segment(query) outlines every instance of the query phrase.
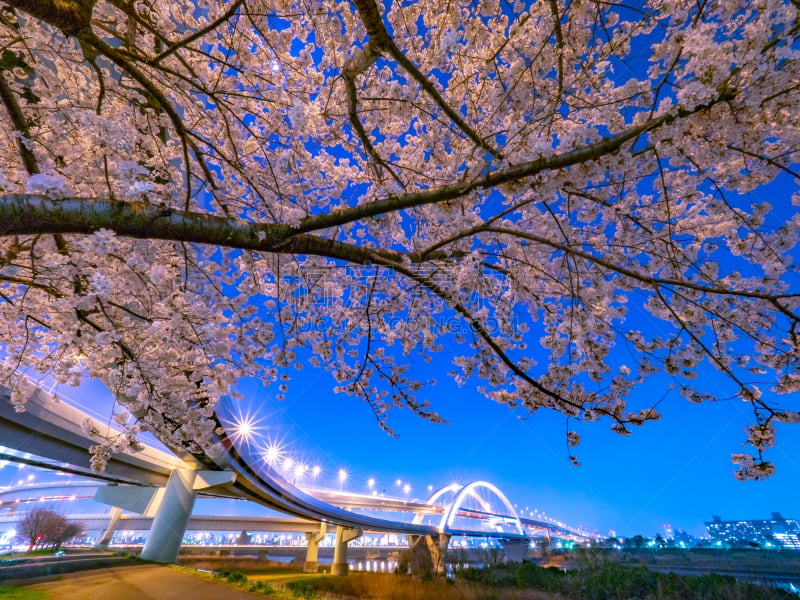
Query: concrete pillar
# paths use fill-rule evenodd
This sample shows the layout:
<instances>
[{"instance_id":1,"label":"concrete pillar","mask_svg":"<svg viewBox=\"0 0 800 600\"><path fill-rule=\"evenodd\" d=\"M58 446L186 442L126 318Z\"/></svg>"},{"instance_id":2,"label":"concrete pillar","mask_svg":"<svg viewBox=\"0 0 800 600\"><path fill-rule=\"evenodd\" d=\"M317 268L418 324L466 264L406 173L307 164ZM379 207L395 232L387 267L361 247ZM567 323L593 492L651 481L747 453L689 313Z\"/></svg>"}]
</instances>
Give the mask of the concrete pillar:
<instances>
[{"instance_id":1,"label":"concrete pillar","mask_svg":"<svg viewBox=\"0 0 800 600\"><path fill-rule=\"evenodd\" d=\"M308 546L306 554L306 558L304 564L303 571L309 573L314 573L318 572L318 548L319 542L323 540L327 533L327 524L322 522L320 532L308 532L304 534L308 542Z\"/></svg>"},{"instance_id":2,"label":"concrete pillar","mask_svg":"<svg viewBox=\"0 0 800 600\"><path fill-rule=\"evenodd\" d=\"M336 538L333 561L331 571L331 575L347 575L348 571L347 556L347 543L357 538L362 534L362 530L344 527L339 525L336 531Z\"/></svg>"},{"instance_id":3,"label":"concrete pillar","mask_svg":"<svg viewBox=\"0 0 800 600\"><path fill-rule=\"evenodd\" d=\"M432 560L435 574L442 575L446 575L445 562L448 546L451 538L451 534L441 533L436 537L430 536L426 536L426 541L430 550Z\"/></svg>"},{"instance_id":4,"label":"concrete pillar","mask_svg":"<svg viewBox=\"0 0 800 600\"><path fill-rule=\"evenodd\" d=\"M111 508L109 524L96 546L98 548L104 549L108 547L113 537L114 532L122 514L122 508L115 506Z\"/></svg>"},{"instance_id":5,"label":"concrete pillar","mask_svg":"<svg viewBox=\"0 0 800 600\"><path fill-rule=\"evenodd\" d=\"M451 534L442 533L432 536L424 536L411 534L407 535L411 557L409 567L412 574L417 575L432 569L433 574L440 575L446 575L445 562L446 554L448 545L451 538Z\"/></svg>"},{"instance_id":6,"label":"concrete pillar","mask_svg":"<svg viewBox=\"0 0 800 600\"><path fill-rule=\"evenodd\" d=\"M500 540L504 550L504 562L520 562L528 558L529 545L529 540L525 538L513 538Z\"/></svg>"},{"instance_id":7,"label":"concrete pillar","mask_svg":"<svg viewBox=\"0 0 800 600\"><path fill-rule=\"evenodd\" d=\"M172 563L176 562L188 521L191 515L196 496L194 485L197 474L196 470L176 469L170 475L163 497L152 524L150 532L141 554L142 559L160 563Z\"/></svg>"}]
</instances>

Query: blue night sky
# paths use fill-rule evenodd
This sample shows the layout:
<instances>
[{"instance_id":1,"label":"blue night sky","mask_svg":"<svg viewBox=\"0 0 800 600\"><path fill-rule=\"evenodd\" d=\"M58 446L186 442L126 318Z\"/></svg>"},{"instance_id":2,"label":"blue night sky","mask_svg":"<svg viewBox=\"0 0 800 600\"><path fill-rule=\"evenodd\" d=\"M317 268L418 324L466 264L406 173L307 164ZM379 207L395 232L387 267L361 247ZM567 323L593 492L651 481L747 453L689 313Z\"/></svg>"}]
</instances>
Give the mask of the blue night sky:
<instances>
[{"instance_id":1,"label":"blue night sky","mask_svg":"<svg viewBox=\"0 0 800 600\"><path fill-rule=\"evenodd\" d=\"M454 481L461 483L479 479L492 481L521 509L537 509L561 521L606 535L612 529L619 535L656 535L668 524L696 535L706 534L702 523L716 513L724 518L767 518L773 510L797 517L800 482L800 441L788 425L778 427L779 444L768 455L776 464L776 475L764 482L740 482L734 479L730 454L741 450L750 406L738 400L705 405L690 404L672 392L660 404L663 419L635 429L631 437L623 437L610 431L607 423L571 424L582 436L582 443L575 450L582 466L571 466L564 437L565 417L543 411L524 419L524 414L486 400L467 386L459 388L445 376L427 396L449 425L432 425L406 412L395 412L390 421L399 437L391 438L378 427L369 407L356 399L331 393L332 379L324 370L303 369L282 402L274 401L274 391L245 385L247 399L238 403L244 415L262 405L259 434L266 440L280 440L294 458L323 467L319 483L335 487L338 469L348 470L347 490L366 491L368 478L374 477L377 489L402 496L397 479L410 483L413 497L425 498L429 484L435 488ZM660 399L667 391L668 382L653 382L638 391L639 398ZM446 369L446 351L427 367L438 374Z\"/></svg>"}]
</instances>

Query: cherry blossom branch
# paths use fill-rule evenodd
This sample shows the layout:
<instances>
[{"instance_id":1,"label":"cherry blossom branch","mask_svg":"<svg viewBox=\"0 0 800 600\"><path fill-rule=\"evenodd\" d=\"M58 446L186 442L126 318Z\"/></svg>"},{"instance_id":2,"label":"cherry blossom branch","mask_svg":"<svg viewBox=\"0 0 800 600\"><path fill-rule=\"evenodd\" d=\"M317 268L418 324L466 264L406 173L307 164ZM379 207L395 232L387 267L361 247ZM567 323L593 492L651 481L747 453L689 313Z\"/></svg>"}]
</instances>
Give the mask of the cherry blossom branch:
<instances>
[{"instance_id":1,"label":"cherry blossom branch","mask_svg":"<svg viewBox=\"0 0 800 600\"><path fill-rule=\"evenodd\" d=\"M354 0L359 16L364 24L371 42L375 44L377 48L387 51L406 72L412 77L467 137L471 139L478 147L482 148L497 158L502 158L502 154L474 131L454 109L449 105L436 88L405 55L396 44L384 26L378 7L374 0Z\"/></svg>"},{"instance_id":2,"label":"cherry blossom branch","mask_svg":"<svg viewBox=\"0 0 800 600\"><path fill-rule=\"evenodd\" d=\"M795 171L787 166L780 163L771 157L758 153L752 152L742 148L737 147L729 143L726 147L731 150L742 154L765 162L785 172L795 178L800 180L800 172Z\"/></svg>"},{"instance_id":3,"label":"cherry blossom branch","mask_svg":"<svg viewBox=\"0 0 800 600\"><path fill-rule=\"evenodd\" d=\"M476 334L514 375L532 388L551 400L557 408L569 407L581 414L586 410L586 405L574 402L560 393L545 386L532 377L511 358L485 327L482 321L473 314L467 307L434 281L422 274L401 264L388 262L376 258L376 262L416 282L444 301L454 310L464 318ZM613 420L620 427L624 428L625 424L631 422L620 412L607 410L601 407L596 406L592 409Z\"/></svg>"},{"instance_id":4,"label":"cherry blossom branch","mask_svg":"<svg viewBox=\"0 0 800 600\"><path fill-rule=\"evenodd\" d=\"M180 116L161 90L155 85L121 53L106 43L90 31L81 33L79 40L95 49L110 59L132 77L157 102L159 107L167 114L183 146L184 166L186 173L186 190L185 209L189 208L191 197L191 163L189 149L193 151L208 184L213 186L214 179L199 150L189 135L189 131Z\"/></svg>"},{"instance_id":5,"label":"cherry blossom branch","mask_svg":"<svg viewBox=\"0 0 800 600\"><path fill-rule=\"evenodd\" d=\"M382 167L388 171L401 188L405 189L406 185L395 172L381 157L375 149L368 136L358 115L358 101L355 78L373 64L379 53L375 51L372 43L368 43L366 47L355 55L345 66L343 74L348 100L348 116L352 127L361 141L368 155L374 160L378 167Z\"/></svg>"},{"instance_id":6,"label":"cherry blossom branch","mask_svg":"<svg viewBox=\"0 0 800 600\"><path fill-rule=\"evenodd\" d=\"M680 109L665 114L581 148L547 157L543 157L508 167L464 183L443 186L429 190L405 194L400 196L392 195L348 208L332 211L326 214L306 217L296 231L304 233L341 225L382 214L459 198L481 189L490 189L547 171L560 169L590 161L617 152L628 142L647 132L655 130L662 126L705 110L719 103L733 99L734 93L730 92L721 95L711 102L691 110Z\"/></svg>"},{"instance_id":7,"label":"cherry blossom branch","mask_svg":"<svg viewBox=\"0 0 800 600\"><path fill-rule=\"evenodd\" d=\"M15 130L21 133L21 137L17 137L17 144L19 152L26 170L30 174L40 173L34 153L27 147L26 142L31 139L28 124L17 100L6 79L2 70L0 70L0 98L9 115L12 124Z\"/></svg>"},{"instance_id":8,"label":"cherry blossom branch","mask_svg":"<svg viewBox=\"0 0 800 600\"><path fill-rule=\"evenodd\" d=\"M529 375L516 364L507 354L499 344L491 335L480 320L475 317L464 304L456 299L438 284L421 274L400 264L381 261L380 264L393 270L418 283L438 297L444 300L467 321L476 333L514 374L536 390L560 404L568 405L577 409L582 410L581 406L572 402L560 394L544 386Z\"/></svg>"},{"instance_id":9,"label":"cherry blossom branch","mask_svg":"<svg viewBox=\"0 0 800 600\"><path fill-rule=\"evenodd\" d=\"M556 102L560 102L561 97L563 93L563 79L564 73L563 58L564 42L561 24L561 17L558 10L557 0L547 0L553 19L554 32L556 40L557 54L557 73L558 89L556 98Z\"/></svg>"},{"instance_id":10,"label":"cherry blossom branch","mask_svg":"<svg viewBox=\"0 0 800 600\"><path fill-rule=\"evenodd\" d=\"M179 49L200 38L204 35L212 31L230 19L244 2L244 0L235 0L227 11L204 27L187 36L179 41L173 42L168 42L169 48L157 56L149 60L149 64L156 64Z\"/></svg>"},{"instance_id":11,"label":"cherry blossom branch","mask_svg":"<svg viewBox=\"0 0 800 600\"><path fill-rule=\"evenodd\" d=\"M650 276L616 264L611 261L569 245L518 230L499 227L487 227L482 230L517 237L548 246L568 254L582 258L597 265L640 282L655 286L677 286L709 294L728 295L763 300L770 302L782 313L793 322L800 322L800 317L777 301L780 299L800 297L800 293L770 294L756 291L717 287L711 284L703 285L685 279L663 278Z\"/></svg>"}]
</instances>

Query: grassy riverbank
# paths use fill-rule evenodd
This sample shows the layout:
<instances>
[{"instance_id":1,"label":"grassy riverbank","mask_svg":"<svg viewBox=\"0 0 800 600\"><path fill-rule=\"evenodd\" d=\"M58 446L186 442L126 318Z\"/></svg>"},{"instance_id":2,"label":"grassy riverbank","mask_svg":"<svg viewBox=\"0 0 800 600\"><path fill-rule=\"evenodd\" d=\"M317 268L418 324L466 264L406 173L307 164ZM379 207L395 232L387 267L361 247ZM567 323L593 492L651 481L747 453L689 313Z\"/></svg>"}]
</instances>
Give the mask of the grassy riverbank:
<instances>
[{"instance_id":1,"label":"grassy riverbank","mask_svg":"<svg viewBox=\"0 0 800 600\"><path fill-rule=\"evenodd\" d=\"M489 566L481 569L467 569L457 574L454 581L439 579L422 580L405 575L373 573L352 573L347 577L302 574L285 569L258 573L221 572L221 577L241 589L265 593L276 600L304 598L308 600L343 598L365 600L796 600L797 596L778 588L738 581L730 576L714 574L691 576L655 572L640 566L630 566L617 562L601 560L567 572L553 567L540 567L530 563Z\"/></svg>"},{"instance_id":2,"label":"grassy riverbank","mask_svg":"<svg viewBox=\"0 0 800 600\"><path fill-rule=\"evenodd\" d=\"M215 584L222 584L272 600L683 600L798 600L798 596L775 587L738 581L731 575L707 572L698 575L672 574L664 568L670 563L684 568L694 564L700 571L717 567L725 570L736 564L740 570L761 570L764 576L787 572L795 573L795 563L800 557L793 552L783 557L750 555L739 557L706 553L692 561L692 555L609 555L603 551L558 554L547 559L558 559L559 566L538 566L530 562L487 566L481 569L467 569L457 572L453 581L432 577L422 578L385 573L367 573L353 572L347 577L301 573L299 566L282 563L262 564L247 572L216 567L214 571L200 571L183 567L171 568L208 581L217 596L221 593ZM0 588L0 600L40 600L51 597L22 588ZM47 593L57 600L62 588L47 588ZM649 568L640 565L644 561L658 563Z\"/></svg>"}]
</instances>

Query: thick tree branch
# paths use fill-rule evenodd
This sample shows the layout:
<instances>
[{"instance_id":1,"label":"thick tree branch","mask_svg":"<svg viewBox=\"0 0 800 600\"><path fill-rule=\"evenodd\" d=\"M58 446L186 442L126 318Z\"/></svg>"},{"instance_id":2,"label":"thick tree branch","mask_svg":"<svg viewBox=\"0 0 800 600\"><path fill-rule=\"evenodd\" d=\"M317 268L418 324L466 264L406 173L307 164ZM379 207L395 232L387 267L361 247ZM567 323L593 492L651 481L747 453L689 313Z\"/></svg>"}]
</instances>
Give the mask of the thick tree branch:
<instances>
[{"instance_id":1,"label":"thick tree branch","mask_svg":"<svg viewBox=\"0 0 800 600\"><path fill-rule=\"evenodd\" d=\"M11 6L27 13L42 21L49 23L60 30L67 36L76 37L83 32L91 31L91 24L92 12L97 0L3 0Z\"/></svg>"},{"instance_id":2,"label":"thick tree branch","mask_svg":"<svg viewBox=\"0 0 800 600\"><path fill-rule=\"evenodd\" d=\"M306 234L299 234L288 225L255 223L203 213L179 211L145 202L123 202L83 198L71 198L56 200L32 194L0 195L0 236L43 234L92 234L101 229L113 230L117 235L141 239L155 239L204 244L255 251L288 254L304 254L330 257L358 264L372 264L376 258L395 262L403 260L403 254L395 251L361 247Z\"/></svg>"}]
</instances>

